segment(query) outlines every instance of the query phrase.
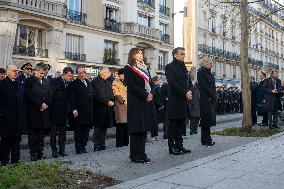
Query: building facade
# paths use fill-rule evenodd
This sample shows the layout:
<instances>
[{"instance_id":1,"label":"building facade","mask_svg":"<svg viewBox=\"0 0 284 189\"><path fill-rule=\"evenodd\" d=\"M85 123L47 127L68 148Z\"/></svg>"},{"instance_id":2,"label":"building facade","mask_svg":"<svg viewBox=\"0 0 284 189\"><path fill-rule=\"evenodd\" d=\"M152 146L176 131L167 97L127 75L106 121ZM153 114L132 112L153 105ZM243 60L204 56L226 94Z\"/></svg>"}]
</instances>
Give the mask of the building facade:
<instances>
[{"instance_id":1,"label":"building facade","mask_svg":"<svg viewBox=\"0 0 284 189\"><path fill-rule=\"evenodd\" d=\"M173 0L0 0L0 67L4 67L9 64L13 63L20 66L26 62L30 62L34 65L38 62L42 61L51 65L51 73L62 70L63 67L70 66L75 68L78 65L83 65L87 67L89 72L96 74L98 67L105 66L115 68L121 67L127 64L128 54L129 50L134 47L142 48L145 56L145 62L150 66L151 70L157 73L163 73L165 65L169 62L171 52L173 48L174 34L174 25L172 15L174 4Z\"/></svg>"},{"instance_id":2,"label":"building facade","mask_svg":"<svg viewBox=\"0 0 284 189\"><path fill-rule=\"evenodd\" d=\"M186 5L187 13L184 20L184 40L188 55L186 61L192 68L199 68L199 59L203 56L209 56L213 58L214 64L212 71L217 79L230 80L240 80L241 76L240 67L240 51L241 29L239 4L237 0L235 3L221 3L227 1L211 0L188 0ZM259 77L259 71L262 70L268 73L273 69L278 70L280 79L284 79L284 47L283 43L284 39L284 14L283 10L279 9L281 5L274 3L270 0L259 1L249 4L250 21L249 50L249 56L248 63L250 76Z\"/></svg>"}]
</instances>

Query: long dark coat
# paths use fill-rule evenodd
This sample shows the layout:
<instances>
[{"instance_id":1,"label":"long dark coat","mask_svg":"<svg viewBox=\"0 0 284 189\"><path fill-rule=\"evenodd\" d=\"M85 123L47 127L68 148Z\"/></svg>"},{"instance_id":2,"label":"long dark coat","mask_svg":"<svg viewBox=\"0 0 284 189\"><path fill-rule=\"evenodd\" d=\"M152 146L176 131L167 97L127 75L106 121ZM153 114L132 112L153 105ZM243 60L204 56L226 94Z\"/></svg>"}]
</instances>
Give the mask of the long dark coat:
<instances>
[{"instance_id":1,"label":"long dark coat","mask_svg":"<svg viewBox=\"0 0 284 189\"><path fill-rule=\"evenodd\" d=\"M129 133L132 134L132 133L136 133L148 131L152 131L157 125L157 120L156 118L154 105L153 101L149 102L146 101L148 94L145 89L145 83L144 79L135 72L128 66L125 66L124 70L125 80L127 88L127 97L128 101L127 106L127 113Z\"/></svg>"},{"instance_id":2,"label":"long dark coat","mask_svg":"<svg viewBox=\"0 0 284 189\"><path fill-rule=\"evenodd\" d=\"M187 70L184 63L175 59L171 63L166 66L165 71L166 76L168 83L169 89L168 110L168 118L171 119L187 119L189 116L189 110L188 106L189 101L187 101L186 96L186 94L188 90L192 90L192 83Z\"/></svg>"},{"instance_id":3,"label":"long dark coat","mask_svg":"<svg viewBox=\"0 0 284 189\"><path fill-rule=\"evenodd\" d=\"M27 116L25 109L24 92L24 87L20 82L16 81L11 81L7 76L4 80L0 81L0 136L3 137L10 137L21 136L24 126L26 126Z\"/></svg>"},{"instance_id":4,"label":"long dark coat","mask_svg":"<svg viewBox=\"0 0 284 189\"><path fill-rule=\"evenodd\" d=\"M31 76L25 80L26 89L26 93L28 106L28 124L29 128L48 128L50 127L49 122L49 108L52 100L51 93L49 86L49 82L44 78L42 80L42 85L39 80L39 79L34 76ZM40 111L41 106L44 102L48 107L45 111Z\"/></svg>"},{"instance_id":5,"label":"long dark coat","mask_svg":"<svg viewBox=\"0 0 284 189\"><path fill-rule=\"evenodd\" d=\"M86 80L87 84L87 88L85 85L82 81L77 78L77 79L73 81L69 84L69 88L70 92L69 91L70 107L72 113L74 111L72 110L77 110L78 114L77 118L72 117L72 120L70 120L72 124L72 125L81 126L86 126L91 127L92 120L93 102L93 93L91 83L90 81Z\"/></svg>"},{"instance_id":6,"label":"long dark coat","mask_svg":"<svg viewBox=\"0 0 284 189\"><path fill-rule=\"evenodd\" d=\"M59 124L63 125L67 123L68 113L69 111L70 113L69 100L68 85L66 82L66 87L62 77L60 77L53 79L50 83L50 87L52 94L52 102L50 108L50 122L54 124Z\"/></svg>"},{"instance_id":7,"label":"long dark coat","mask_svg":"<svg viewBox=\"0 0 284 189\"><path fill-rule=\"evenodd\" d=\"M274 87L273 83L272 78L267 78L269 79L266 79L264 84L265 96L264 95L265 101L265 109L268 111L272 111L276 108L274 108L275 103L278 103L278 107L280 104L280 98L279 94L274 94L271 92L274 88ZM281 82L278 78L276 81L276 88L280 93L281 87Z\"/></svg>"},{"instance_id":8,"label":"long dark coat","mask_svg":"<svg viewBox=\"0 0 284 189\"><path fill-rule=\"evenodd\" d=\"M112 116L111 112L113 109L113 107L109 107L108 104L109 101L114 101L114 95L112 89L111 83L107 80L104 80L101 76L97 76L92 82L93 92L93 118L94 128L107 128L110 120L113 119Z\"/></svg>"},{"instance_id":9,"label":"long dark coat","mask_svg":"<svg viewBox=\"0 0 284 189\"><path fill-rule=\"evenodd\" d=\"M198 85L194 85L193 88L192 95L192 99L189 103L190 116L192 117L199 118L200 116L200 93L198 87Z\"/></svg>"},{"instance_id":10,"label":"long dark coat","mask_svg":"<svg viewBox=\"0 0 284 189\"><path fill-rule=\"evenodd\" d=\"M203 127L208 127L215 126L216 124L216 102L217 98L216 93L215 79L210 70L204 68L200 68L197 73L197 77L200 94L200 118L201 118L200 122L200 126Z\"/></svg>"}]
</instances>

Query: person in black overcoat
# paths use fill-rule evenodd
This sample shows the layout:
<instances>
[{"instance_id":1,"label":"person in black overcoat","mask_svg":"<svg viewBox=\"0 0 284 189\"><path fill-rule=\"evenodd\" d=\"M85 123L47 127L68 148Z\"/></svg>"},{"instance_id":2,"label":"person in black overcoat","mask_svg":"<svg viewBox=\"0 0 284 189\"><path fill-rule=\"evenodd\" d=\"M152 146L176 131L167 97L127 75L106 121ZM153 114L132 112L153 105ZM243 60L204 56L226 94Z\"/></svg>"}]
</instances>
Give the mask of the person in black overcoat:
<instances>
[{"instance_id":1,"label":"person in black overcoat","mask_svg":"<svg viewBox=\"0 0 284 189\"><path fill-rule=\"evenodd\" d=\"M255 78L253 77L251 77L250 85L251 95L251 109L252 121L252 125L256 125L257 123L257 116L256 107L257 103L256 99L256 95L258 84L259 83L255 82Z\"/></svg>"},{"instance_id":2,"label":"person in black overcoat","mask_svg":"<svg viewBox=\"0 0 284 189\"><path fill-rule=\"evenodd\" d=\"M25 106L24 95L24 86L16 79L18 76L18 68L14 65L9 65L7 68L7 77L3 80L0 81L0 138L1 136L0 145L1 157L0 162L1 160L1 165L5 165L9 163L10 155L11 153L11 163L17 163L20 159L20 145L21 137L24 125L26 125L26 114L24 110Z\"/></svg>"},{"instance_id":3,"label":"person in black overcoat","mask_svg":"<svg viewBox=\"0 0 284 189\"><path fill-rule=\"evenodd\" d=\"M184 148L183 145L183 140L182 136L186 127L185 122L189 115L189 102L192 98L192 82L189 76L187 68L186 69L184 61L185 55L185 48L179 47L174 49L172 53L173 57L173 61L165 67L165 72L168 83L169 89L168 112L169 125L168 136L168 141L169 153L172 154L177 155L185 153L190 153L191 151Z\"/></svg>"},{"instance_id":4,"label":"person in black overcoat","mask_svg":"<svg viewBox=\"0 0 284 189\"><path fill-rule=\"evenodd\" d=\"M200 113L201 141L202 145L204 145L211 146L215 144L211 137L210 128L211 127L216 125L216 103L217 97L216 92L215 79L212 73L211 72L212 64L213 64L211 59L207 57L203 57L200 61L201 61L201 68L198 69L197 74L197 80L199 88L200 94Z\"/></svg>"},{"instance_id":5,"label":"person in black overcoat","mask_svg":"<svg viewBox=\"0 0 284 189\"><path fill-rule=\"evenodd\" d=\"M44 137L47 129L49 129L49 108L51 101L51 95L49 86L49 82L44 78L46 68L45 64L41 62L36 65L35 75L30 77L25 80L27 102L28 112L29 139L29 143L31 159L33 161L43 158Z\"/></svg>"},{"instance_id":6,"label":"person in black overcoat","mask_svg":"<svg viewBox=\"0 0 284 189\"><path fill-rule=\"evenodd\" d=\"M93 94L91 82L86 79L86 70L82 67L78 67L76 70L77 75L77 79L76 79L69 84L69 90L70 108L72 113L73 111L73 116L71 121L74 128L74 138L75 142L76 154L87 153L86 148L89 136L89 132L92 124L93 98Z\"/></svg>"},{"instance_id":7,"label":"person in black overcoat","mask_svg":"<svg viewBox=\"0 0 284 189\"><path fill-rule=\"evenodd\" d=\"M50 120L51 124L50 139L50 143L53 157L56 158L59 156L63 157L67 155L65 152L66 130L66 125L68 122L68 113L70 112L69 97L69 91L68 86L73 76L74 71L73 71L71 67L65 67L63 70L63 75L53 79L50 83L50 86L52 94L52 102L50 108ZM57 146L56 141L57 132L58 134L58 148Z\"/></svg>"},{"instance_id":8,"label":"person in black overcoat","mask_svg":"<svg viewBox=\"0 0 284 189\"><path fill-rule=\"evenodd\" d=\"M110 77L111 73L108 68L105 67L101 69L99 76L98 76L92 81L93 93L93 114L94 134L93 132L94 140L94 151L106 150L105 141L106 135L108 126L109 126L110 121L108 120L113 119L111 112L112 110L113 112L114 100L114 95L112 89L111 83L107 80Z\"/></svg>"},{"instance_id":9,"label":"person in black overcoat","mask_svg":"<svg viewBox=\"0 0 284 189\"><path fill-rule=\"evenodd\" d=\"M130 158L132 162L139 163L147 163L151 161L147 156L145 152L145 143L147 136L147 131L152 131L157 124L155 116L155 111L153 101L153 97L150 86L149 81L150 76L146 66L143 61L143 53L140 49L136 48L132 48L129 53L128 60L128 65L125 66L124 70L125 80L127 88L127 115L128 127L130 135Z\"/></svg>"},{"instance_id":10,"label":"person in black overcoat","mask_svg":"<svg viewBox=\"0 0 284 189\"><path fill-rule=\"evenodd\" d=\"M268 124L269 128L273 129L274 128L278 128L278 114L280 98L281 85L281 81L278 78L278 72L277 70L273 70L271 73L271 76L265 80L264 86L265 94L265 108L268 112Z\"/></svg>"},{"instance_id":11,"label":"person in black overcoat","mask_svg":"<svg viewBox=\"0 0 284 189\"><path fill-rule=\"evenodd\" d=\"M256 93L256 101L258 109L258 114L262 116L263 117L262 122L257 125L264 126L268 126L268 114L266 110L264 109L263 109L265 106L265 92L266 94L264 87L265 82L266 78L266 74L265 73L261 71L260 74L260 81L257 88ZM263 110L260 110L261 107Z\"/></svg>"}]
</instances>

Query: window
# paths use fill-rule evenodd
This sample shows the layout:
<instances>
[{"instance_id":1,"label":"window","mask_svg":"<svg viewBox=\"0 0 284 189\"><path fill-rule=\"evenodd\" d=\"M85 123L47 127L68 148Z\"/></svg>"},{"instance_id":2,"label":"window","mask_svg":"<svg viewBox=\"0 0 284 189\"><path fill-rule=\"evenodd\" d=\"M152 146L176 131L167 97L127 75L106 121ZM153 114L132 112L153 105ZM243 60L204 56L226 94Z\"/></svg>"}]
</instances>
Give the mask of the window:
<instances>
[{"instance_id":1,"label":"window","mask_svg":"<svg viewBox=\"0 0 284 189\"><path fill-rule=\"evenodd\" d=\"M167 24L161 23L160 24L160 30L162 33L162 35L167 34Z\"/></svg>"},{"instance_id":2,"label":"window","mask_svg":"<svg viewBox=\"0 0 284 189\"><path fill-rule=\"evenodd\" d=\"M166 0L160 0L160 5L162 5L162 6L166 7Z\"/></svg>"},{"instance_id":3,"label":"window","mask_svg":"<svg viewBox=\"0 0 284 189\"><path fill-rule=\"evenodd\" d=\"M34 46L34 48L45 48L45 44L43 40L44 36L43 37L44 33L43 30L26 26L19 26L17 29L15 44L15 46L24 47Z\"/></svg>"},{"instance_id":4,"label":"window","mask_svg":"<svg viewBox=\"0 0 284 189\"><path fill-rule=\"evenodd\" d=\"M104 57L107 58L116 58L117 56L117 44L118 42L107 40L105 40L104 47Z\"/></svg>"},{"instance_id":5,"label":"window","mask_svg":"<svg viewBox=\"0 0 284 189\"><path fill-rule=\"evenodd\" d=\"M138 14L138 24L148 27L149 27L151 26L150 21L151 23L151 18L148 16L142 14Z\"/></svg>"},{"instance_id":6,"label":"window","mask_svg":"<svg viewBox=\"0 0 284 189\"><path fill-rule=\"evenodd\" d=\"M82 8L81 10L82 7L82 3L81 0L68 0L68 9L73 10L80 12L81 12Z\"/></svg>"},{"instance_id":7,"label":"window","mask_svg":"<svg viewBox=\"0 0 284 189\"><path fill-rule=\"evenodd\" d=\"M115 20L116 20L116 14L117 10L112 8L107 7L106 10L106 19Z\"/></svg>"},{"instance_id":8,"label":"window","mask_svg":"<svg viewBox=\"0 0 284 189\"><path fill-rule=\"evenodd\" d=\"M65 51L70 53L74 53L81 54L83 53L83 37L81 36L70 34L66 34L66 42Z\"/></svg>"},{"instance_id":9,"label":"window","mask_svg":"<svg viewBox=\"0 0 284 189\"><path fill-rule=\"evenodd\" d=\"M168 63L167 59L168 57L168 53L163 51L159 51L159 58L158 69L160 70L164 70L167 63Z\"/></svg>"}]
</instances>

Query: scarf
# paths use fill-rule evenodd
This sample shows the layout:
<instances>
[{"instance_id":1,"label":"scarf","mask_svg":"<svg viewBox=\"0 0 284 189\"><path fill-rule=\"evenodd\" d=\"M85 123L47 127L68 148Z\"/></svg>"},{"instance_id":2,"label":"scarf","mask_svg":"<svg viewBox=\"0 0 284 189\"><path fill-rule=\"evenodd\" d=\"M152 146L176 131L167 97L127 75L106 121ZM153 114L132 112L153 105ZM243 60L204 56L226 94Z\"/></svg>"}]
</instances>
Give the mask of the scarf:
<instances>
[{"instance_id":1,"label":"scarf","mask_svg":"<svg viewBox=\"0 0 284 189\"><path fill-rule=\"evenodd\" d=\"M147 67L144 63L145 62L138 62L137 60L137 64L136 66L132 66L128 64L129 67L136 73L141 77L144 79L145 83L145 88L146 92L150 93L151 91L150 82L149 84L150 80L150 76L151 77Z\"/></svg>"}]
</instances>

